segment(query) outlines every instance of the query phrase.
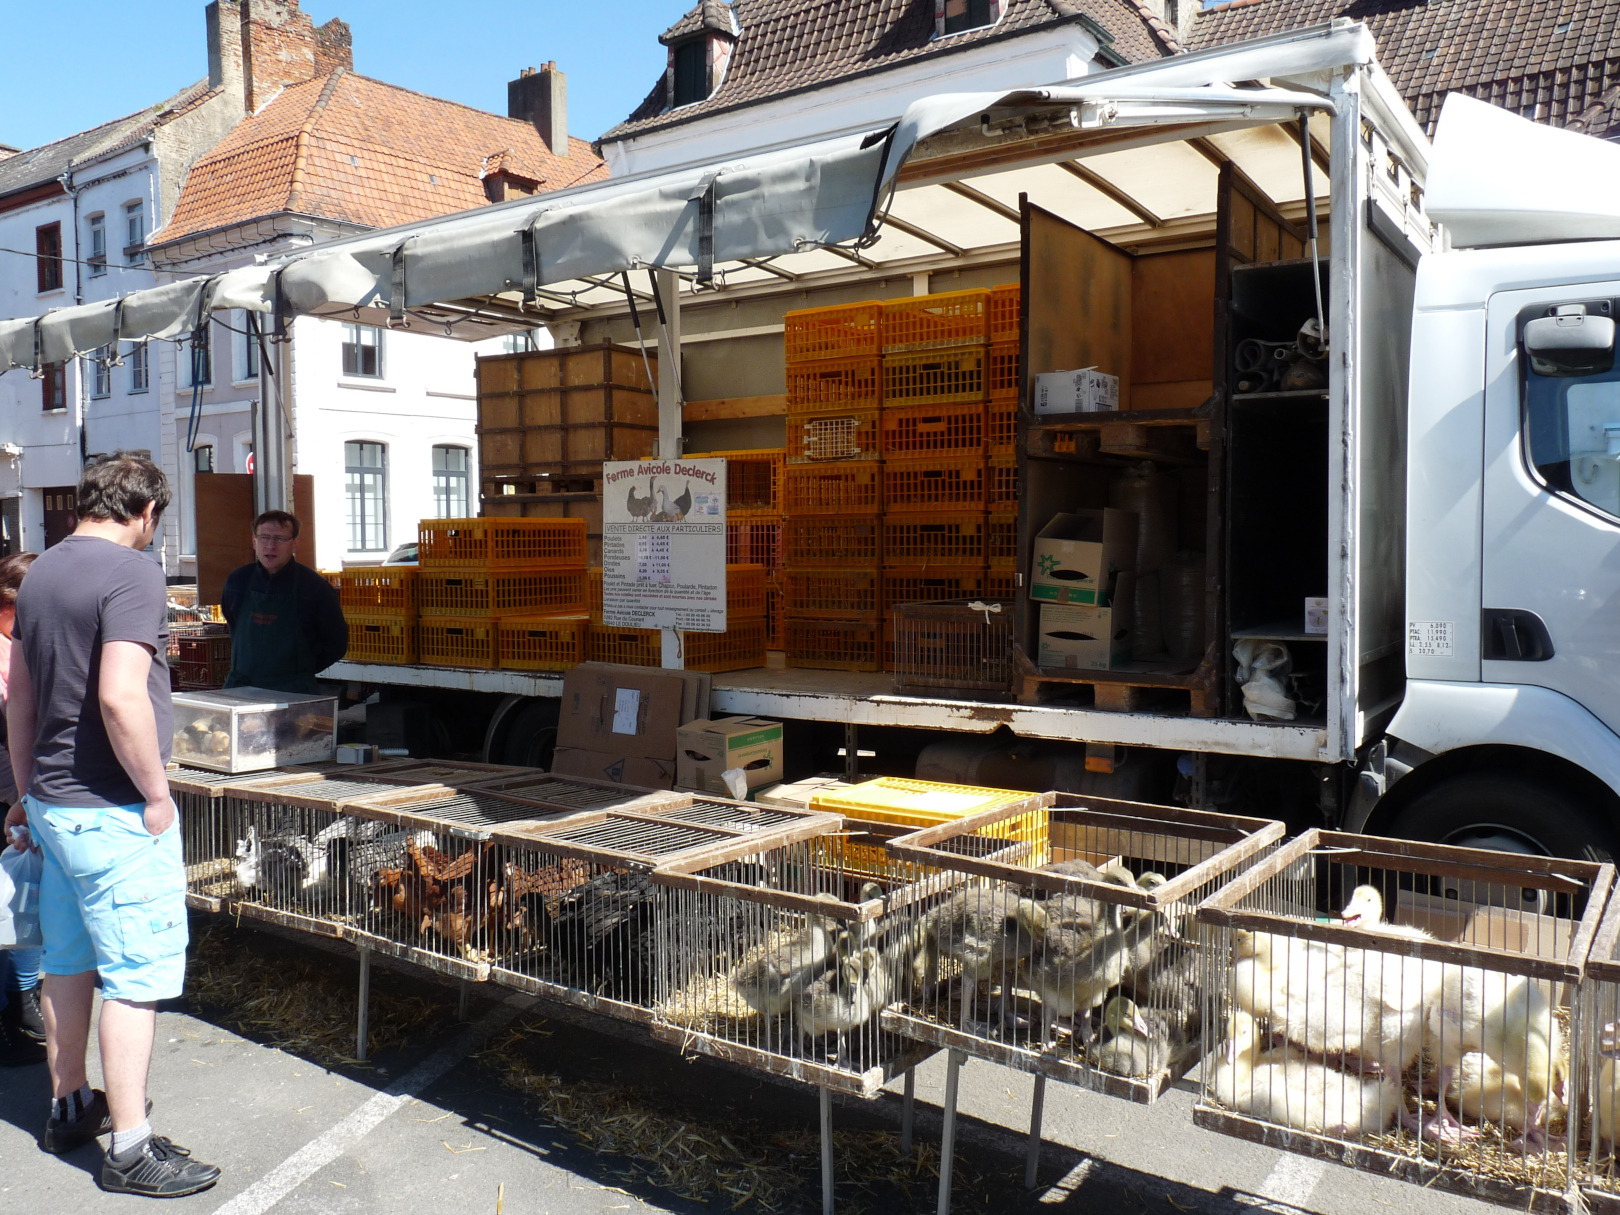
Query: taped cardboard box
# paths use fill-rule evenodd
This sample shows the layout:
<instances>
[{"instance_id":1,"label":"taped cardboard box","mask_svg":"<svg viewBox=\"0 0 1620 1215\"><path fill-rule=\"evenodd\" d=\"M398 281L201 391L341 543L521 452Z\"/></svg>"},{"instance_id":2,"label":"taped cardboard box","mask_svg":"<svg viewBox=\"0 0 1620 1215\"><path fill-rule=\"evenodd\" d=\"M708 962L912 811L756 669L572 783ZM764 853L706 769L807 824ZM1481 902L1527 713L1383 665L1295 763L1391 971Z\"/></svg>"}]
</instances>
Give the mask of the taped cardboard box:
<instances>
[{"instance_id":1,"label":"taped cardboard box","mask_svg":"<svg viewBox=\"0 0 1620 1215\"><path fill-rule=\"evenodd\" d=\"M1077 370L1040 373L1034 377L1034 412L1039 415L1117 411L1119 407L1119 377L1100 372L1094 366Z\"/></svg>"},{"instance_id":2,"label":"taped cardboard box","mask_svg":"<svg viewBox=\"0 0 1620 1215\"><path fill-rule=\"evenodd\" d=\"M1134 512L1110 509L1057 514L1038 532L1033 545L1029 595L1033 600L1046 603L1110 606L1125 597L1117 592L1117 574L1134 570L1138 533L1138 515Z\"/></svg>"},{"instance_id":3,"label":"taped cardboard box","mask_svg":"<svg viewBox=\"0 0 1620 1215\"><path fill-rule=\"evenodd\" d=\"M780 722L754 717L737 717L719 720L700 719L682 725L677 732L677 785L681 788L730 795L720 775L733 767L743 769L748 789L754 789L780 781L783 773L783 728Z\"/></svg>"},{"instance_id":4,"label":"taped cardboard box","mask_svg":"<svg viewBox=\"0 0 1620 1215\"><path fill-rule=\"evenodd\" d=\"M676 753L676 730L698 706L700 683L692 673L608 664L583 664L566 672L557 733L557 747L632 757L674 761Z\"/></svg>"},{"instance_id":5,"label":"taped cardboard box","mask_svg":"<svg viewBox=\"0 0 1620 1215\"><path fill-rule=\"evenodd\" d=\"M1114 606L1041 604L1037 657L1037 665L1044 668L1095 670L1114 669L1131 659L1131 587L1127 584L1135 580L1133 575L1126 573L1119 576L1121 591Z\"/></svg>"},{"instance_id":6,"label":"taped cardboard box","mask_svg":"<svg viewBox=\"0 0 1620 1215\"><path fill-rule=\"evenodd\" d=\"M574 748L557 747L554 754L551 772L558 775L575 776L638 788L667 790L673 787L675 772L675 761Z\"/></svg>"}]
</instances>

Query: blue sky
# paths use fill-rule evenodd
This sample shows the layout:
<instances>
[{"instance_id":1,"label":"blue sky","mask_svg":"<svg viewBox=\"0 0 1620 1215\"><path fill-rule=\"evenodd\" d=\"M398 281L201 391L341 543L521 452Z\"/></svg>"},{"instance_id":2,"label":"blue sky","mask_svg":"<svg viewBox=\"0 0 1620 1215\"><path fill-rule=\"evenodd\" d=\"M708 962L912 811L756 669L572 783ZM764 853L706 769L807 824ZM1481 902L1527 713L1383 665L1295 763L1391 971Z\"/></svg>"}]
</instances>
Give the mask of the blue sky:
<instances>
[{"instance_id":1,"label":"blue sky","mask_svg":"<svg viewBox=\"0 0 1620 1215\"><path fill-rule=\"evenodd\" d=\"M339 15L352 27L356 71L375 78L498 113L505 113L507 83L524 67L555 59L568 78L570 132L592 139L626 116L645 95L666 60L656 37L690 6L691 0L459 0L447 4L413 0L304 0L301 6L318 24ZM6 49L0 55L0 142L28 149L146 107L207 75L204 0L153 0L133 6L125 0L20 0L4 4Z\"/></svg>"}]
</instances>

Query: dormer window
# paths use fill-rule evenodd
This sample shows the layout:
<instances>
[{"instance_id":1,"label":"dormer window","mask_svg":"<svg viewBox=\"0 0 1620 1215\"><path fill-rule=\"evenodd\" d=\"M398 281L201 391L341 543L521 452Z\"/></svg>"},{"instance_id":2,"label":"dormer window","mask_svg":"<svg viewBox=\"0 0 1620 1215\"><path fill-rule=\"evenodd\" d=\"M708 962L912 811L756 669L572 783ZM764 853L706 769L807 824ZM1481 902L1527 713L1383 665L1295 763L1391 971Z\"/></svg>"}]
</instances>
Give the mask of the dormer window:
<instances>
[{"instance_id":1,"label":"dormer window","mask_svg":"<svg viewBox=\"0 0 1620 1215\"><path fill-rule=\"evenodd\" d=\"M936 0L935 7L936 36L940 36L958 33L993 25L999 20L1004 5L1002 0Z\"/></svg>"},{"instance_id":2,"label":"dormer window","mask_svg":"<svg viewBox=\"0 0 1620 1215\"><path fill-rule=\"evenodd\" d=\"M679 107L705 100L709 94L707 39L695 39L672 48L674 82L673 105Z\"/></svg>"}]
</instances>

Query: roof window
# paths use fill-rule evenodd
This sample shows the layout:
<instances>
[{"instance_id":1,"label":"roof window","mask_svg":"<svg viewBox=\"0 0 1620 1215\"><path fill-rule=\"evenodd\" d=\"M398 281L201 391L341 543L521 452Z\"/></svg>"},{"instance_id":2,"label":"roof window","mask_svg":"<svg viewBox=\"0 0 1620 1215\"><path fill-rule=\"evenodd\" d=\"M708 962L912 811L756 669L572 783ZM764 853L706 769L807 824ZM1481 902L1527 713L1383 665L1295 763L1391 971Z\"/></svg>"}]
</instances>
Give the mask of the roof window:
<instances>
[{"instance_id":1,"label":"roof window","mask_svg":"<svg viewBox=\"0 0 1620 1215\"><path fill-rule=\"evenodd\" d=\"M955 34L994 25L999 21L1004 5L1003 0L935 0L935 28L936 36Z\"/></svg>"},{"instance_id":2,"label":"roof window","mask_svg":"<svg viewBox=\"0 0 1620 1215\"><path fill-rule=\"evenodd\" d=\"M674 83L673 94L673 105L678 107L705 100L709 94L709 77L707 59L707 39L698 38L673 47L672 51Z\"/></svg>"}]
</instances>

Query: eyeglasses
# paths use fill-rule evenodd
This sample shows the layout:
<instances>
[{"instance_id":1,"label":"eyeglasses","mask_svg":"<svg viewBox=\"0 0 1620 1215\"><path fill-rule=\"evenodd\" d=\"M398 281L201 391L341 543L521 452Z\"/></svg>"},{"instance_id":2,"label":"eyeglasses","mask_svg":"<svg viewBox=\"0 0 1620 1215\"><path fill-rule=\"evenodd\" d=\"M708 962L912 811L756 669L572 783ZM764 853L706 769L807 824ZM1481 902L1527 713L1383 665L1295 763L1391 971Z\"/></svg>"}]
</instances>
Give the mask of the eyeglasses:
<instances>
[{"instance_id":1,"label":"eyeglasses","mask_svg":"<svg viewBox=\"0 0 1620 1215\"><path fill-rule=\"evenodd\" d=\"M292 544L293 537L289 536L279 535L255 534L254 538L257 543L272 545Z\"/></svg>"}]
</instances>

